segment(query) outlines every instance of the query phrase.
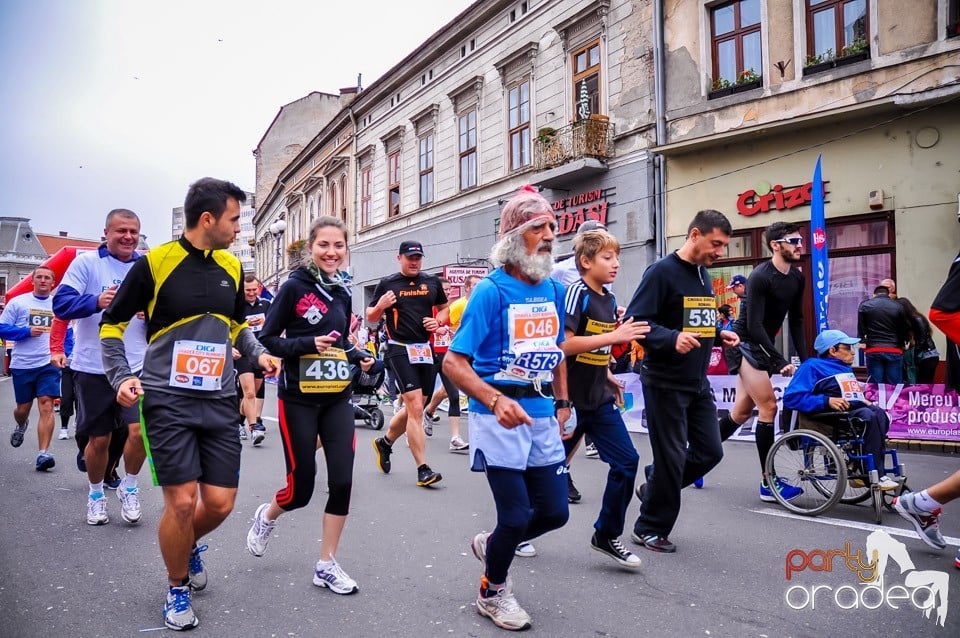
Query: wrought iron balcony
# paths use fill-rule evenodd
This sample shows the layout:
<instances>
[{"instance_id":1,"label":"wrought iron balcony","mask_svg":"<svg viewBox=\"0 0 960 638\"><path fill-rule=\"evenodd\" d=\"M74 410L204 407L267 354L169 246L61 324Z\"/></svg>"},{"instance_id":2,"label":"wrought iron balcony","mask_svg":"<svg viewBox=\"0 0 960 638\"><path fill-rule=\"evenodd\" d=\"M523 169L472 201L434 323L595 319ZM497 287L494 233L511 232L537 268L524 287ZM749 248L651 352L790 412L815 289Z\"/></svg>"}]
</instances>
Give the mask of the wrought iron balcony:
<instances>
[{"instance_id":1,"label":"wrought iron balcony","mask_svg":"<svg viewBox=\"0 0 960 638\"><path fill-rule=\"evenodd\" d=\"M545 128L540 129L534 142L534 166L537 171L562 165L570 161L587 157L601 159L613 158L614 152L614 127L605 116L594 115L588 119L575 122L559 129Z\"/></svg>"}]
</instances>

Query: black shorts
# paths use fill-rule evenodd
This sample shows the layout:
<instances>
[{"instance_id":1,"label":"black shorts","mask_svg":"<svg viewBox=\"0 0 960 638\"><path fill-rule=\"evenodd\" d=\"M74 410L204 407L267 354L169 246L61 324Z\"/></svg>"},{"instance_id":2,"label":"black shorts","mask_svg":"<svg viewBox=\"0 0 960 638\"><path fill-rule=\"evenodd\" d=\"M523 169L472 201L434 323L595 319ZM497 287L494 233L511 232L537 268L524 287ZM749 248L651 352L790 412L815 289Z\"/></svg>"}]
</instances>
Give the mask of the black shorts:
<instances>
[{"instance_id":1,"label":"black shorts","mask_svg":"<svg viewBox=\"0 0 960 638\"><path fill-rule=\"evenodd\" d=\"M77 402L76 417L76 434L89 437L110 435L114 430L127 428L130 423L140 423L139 406L123 407L116 400L117 394L104 375L73 371L74 389Z\"/></svg>"},{"instance_id":2,"label":"black shorts","mask_svg":"<svg viewBox=\"0 0 960 638\"><path fill-rule=\"evenodd\" d=\"M765 372L770 376L780 373L780 371L771 360L770 355L759 345L743 342L741 342L739 346L742 358L746 360L754 369Z\"/></svg>"},{"instance_id":3,"label":"black shorts","mask_svg":"<svg viewBox=\"0 0 960 638\"><path fill-rule=\"evenodd\" d=\"M264 379L263 371L256 363L246 356L242 356L238 359L234 360L234 367L237 374L252 373L256 379Z\"/></svg>"},{"instance_id":4,"label":"black shorts","mask_svg":"<svg viewBox=\"0 0 960 638\"><path fill-rule=\"evenodd\" d=\"M435 386L436 370L434 363L410 364L406 349L402 346L389 344L385 362L391 369L401 394L407 393L420 389L423 395L429 398L432 394Z\"/></svg>"},{"instance_id":5,"label":"black shorts","mask_svg":"<svg viewBox=\"0 0 960 638\"><path fill-rule=\"evenodd\" d=\"M145 446L158 485L176 485L196 480L213 486L237 488L239 480L241 444L237 435L236 400L234 396L215 398L181 396L150 389L145 391L142 402Z\"/></svg>"}]
</instances>

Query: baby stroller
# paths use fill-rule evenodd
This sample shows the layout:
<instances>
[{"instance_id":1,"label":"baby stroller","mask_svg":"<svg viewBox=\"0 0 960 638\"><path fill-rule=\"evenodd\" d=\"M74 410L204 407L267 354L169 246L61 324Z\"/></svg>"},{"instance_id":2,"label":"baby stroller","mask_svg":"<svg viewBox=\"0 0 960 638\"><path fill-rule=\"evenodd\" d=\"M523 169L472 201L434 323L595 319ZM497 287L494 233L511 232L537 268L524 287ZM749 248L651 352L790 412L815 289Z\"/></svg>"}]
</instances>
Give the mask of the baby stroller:
<instances>
[{"instance_id":1,"label":"baby stroller","mask_svg":"<svg viewBox=\"0 0 960 638\"><path fill-rule=\"evenodd\" d=\"M361 420L368 426L375 430L381 430L384 425L384 415L379 406L379 397L377 391L384 381L385 373L385 363L377 358L368 372L364 372L358 365L353 367L351 386L353 392L352 399L355 420Z\"/></svg>"}]
</instances>

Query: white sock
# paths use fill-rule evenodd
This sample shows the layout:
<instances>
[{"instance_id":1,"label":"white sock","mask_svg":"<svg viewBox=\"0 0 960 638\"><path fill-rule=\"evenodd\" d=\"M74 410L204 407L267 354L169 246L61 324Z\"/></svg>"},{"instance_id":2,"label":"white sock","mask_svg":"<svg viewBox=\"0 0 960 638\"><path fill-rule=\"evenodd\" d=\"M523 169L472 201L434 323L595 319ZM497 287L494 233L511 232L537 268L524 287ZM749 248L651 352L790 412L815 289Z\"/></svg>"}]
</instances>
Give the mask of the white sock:
<instances>
[{"instance_id":1,"label":"white sock","mask_svg":"<svg viewBox=\"0 0 960 638\"><path fill-rule=\"evenodd\" d=\"M47 449L42 449L38 451L38 456L43 454L47 453Z\"/></svg>"},{"instance_id":2,"label":"white sock","mask_svg":"<svg viewBox=\"0 0 960 638\"><path fill-rule=\"evenodd\" d=\"M131 490L137 489L137 478L138 480L137 474L127 473L121 483L121 487Z\"/></svg>"},{"instance_id":3,"label":"white sock","mask_svg":"<svg viewBox=\"0 0 960 638\"><path fill-rule=\"evenodd\" d=\"M92 483L89 484L89 494L92 496L96 494L101 494L102 496L103 490L103 483L102 481L96 484Z\"/></svg>"},{"instance_id":4,"label":"white sock","mask_svg":"<svg viewBox=\"0 0 960 638\"><path fill-rule=\"evenodd\" d=\"M942 507L941 503L938 502L929 495L926 489L915 495L914 503L921 509L928 512L933 512Z\"/></svg>"}]
</instances>

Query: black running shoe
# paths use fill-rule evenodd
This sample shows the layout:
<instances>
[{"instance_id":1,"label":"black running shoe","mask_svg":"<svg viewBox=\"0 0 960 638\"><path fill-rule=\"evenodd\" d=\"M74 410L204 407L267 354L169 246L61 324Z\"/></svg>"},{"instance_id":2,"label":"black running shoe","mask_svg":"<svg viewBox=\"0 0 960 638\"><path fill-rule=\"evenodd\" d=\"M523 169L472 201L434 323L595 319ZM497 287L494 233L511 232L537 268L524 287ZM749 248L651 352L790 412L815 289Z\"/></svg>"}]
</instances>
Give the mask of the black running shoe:
<instances>
[{"instance_id":1,"label":"black running shoe","mask_svg":"<svg viewBox=\"0 0 960 638\"><path fill-rule=\"evenodd\" d=\"M638 500L642 503L644 499L644 494L646 486L646 483L641 483L636 487L635 492Z\"/></svg>"},{"instance_id":2,"label":"black running shoe","mask_svg":"<svg viewBox=\"0 0 960 638\"><path fill-rule=\"evenodd\" d=\"M12 447L17 448L21 446L23 442L25 433L27 429L28 424L26 423L22 425L16 425L10 437L10 443Z\"/></svg>"},{"instance_id":3,"label":"black running shoe","mask_svg":"<svg viewBox=\"0 0 960 638\"><path fill-rule=\"evenodd\" d=\"M87 471L84 453L83 451L78 451L76 458L76 462L78 470L83 473Z\"/></svg>"},{"instance_id":4,"label":"black running shoe","mask_svg":"<svg viewBox=\"0 0 960 638\"><path fill-rule=\"evenodd\" d=\"M590 542L591 548L610 557L621 566L631 569L639 568L642 562L637 556L625 548L619 539L610 539L600 536L598 532L594 532Z\"/></svg>"},{"instance_id":5,"label":"black running shoe","mask_svg":"<svg viewBox=\"0 0 960 638\"><path fill-rule=\"evenodd\" d=\"M376 454L377 465L384 474L390 474L391 466L390 456L392 452L392 448L382 436L373 440L372 444Z\"/></svg>"},{"instance_id":6,"label":"black running shoe","mask_svg":"<svg viewBox=\"0 0 960 638\"><path fill-rule=\"evenodd\" d=\"M568 492L568 503L575 504L581 501L582 496L572 480L572 477L568 470L567 474Z\"/></svg>"},{"instance_id":7,"label":"black running shoe","mask_svg":"<svg viewBox=\"0 0 960 638\"><path fill-rule=\"evenodd\" d=\"M430 486L437 483L442 480L442 474L433 471L428 465L424 464L418 470L418 476L417 485L423 487Z\"/></svg>"},{"instance_id":8,"label":"black running shoe","mask_svg":"<svg viewBox=\"0 0 960 638\"><path fill-rule=\"evenodd\" d=\"M676 546L664 536L650 533L639 535L634 531L631 535L631 539L635 542L642 545L649 550L662 553L672 553L676 552Z\"/></svg>"}]
</instances>

